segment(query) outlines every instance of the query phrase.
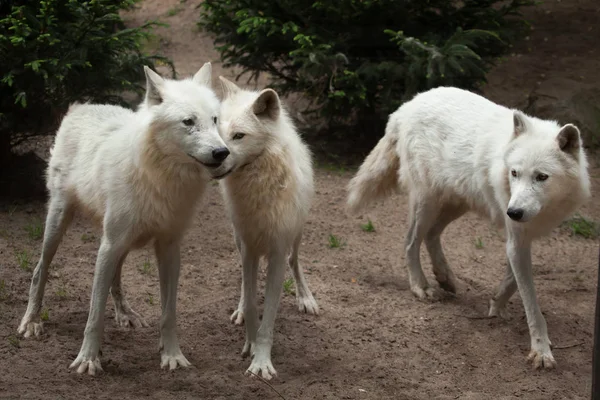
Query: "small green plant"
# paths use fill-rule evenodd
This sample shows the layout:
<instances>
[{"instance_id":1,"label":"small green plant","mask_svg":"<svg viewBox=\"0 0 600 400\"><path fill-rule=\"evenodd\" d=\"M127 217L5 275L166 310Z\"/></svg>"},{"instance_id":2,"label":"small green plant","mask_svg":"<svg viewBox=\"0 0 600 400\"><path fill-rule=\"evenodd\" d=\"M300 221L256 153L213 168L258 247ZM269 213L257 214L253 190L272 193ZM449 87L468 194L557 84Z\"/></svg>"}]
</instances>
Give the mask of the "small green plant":
<instances>
[{"instance_id":1,"label":"small green plant","mask_svg":"<svg viewBox=\"0 0 600 400\"><path fill-rule=\"evenodd\" d=\"M16 257L19 266L22 270L27 272L31 271L30 255L29 254L26 250L22 250L18 252L17 253Z\"/></svg>"},{"instance_id":2,"label":"small green plant","mask_svg":"<svg viewBox=\"0 0 600 400\"><path fill-rule=\"evenodd\" d=\"M339 248L344 247L346 243L342 239L338 237L333 234L330 234L328 240L328 244L330 248Z\"/></svg>"},{"instance_id":3,"label":"small green plant","mask_svg":"<svg viewBox=\"0 0 600 400\"><path fill-rule=\"evenodd\" d=\"M177 15L182 9L181 7L175 6L168 10L167 15L171 17Z\"/></svg>"},{"instance_id":4,"label":"small green plant","mask_svg":"<svg viewBox=\"0 0 600 400\"><path fill-rule=\"evenodd\" d=\"M45 308L41 311L40 316L41 320L44 321L48 321L49 319L49 310L46 308Z\"/></svg>"},{"instance_id":5,"label":"small green plant","mask_svg":"<svg viewBox=\"0 0 600 400\"><path fill-rule=\"evenodd\" d=\"M20 342L18 337L14 335L12 335L7 338L10 345L11 345L16 348L20 348Z\"/></svg>"},{"instance_id":6,"label":"small green plant","mask_svg":"<svg viewBox=\"0 0 600 400\"><path fill-rule=\"evenodd\" d=\"M576 214L574 217L567 221L567 225L571 231L572 234L581 236L587 239L597 239L600 235L600 224L593 221L587 219L579 214Z\"/></svg>"},{"instance_id":7,"label":"small green plant","mask_svg":"<svg viewBox=\"0 0 600 400\"><path fill-rule=\"evenodd\" d=\"M284 293L288 295L295 295L294 282L293 278L290 277L284 281L283 286Z\"/></svg>"},{"instance_id":8,"label":"small green plant","mask_svg":"<svg viewBox=\"0 0 600 400\"><path fill-rule=\"evenodd\" d=\"M478 237L475 242L475 247L478 249L483 249L484 245L482 240L481 237Z\"/></svg>"},{"instance_id":9,"label":"small green plant","mask_svg":"<svg viewBox=\"0 0 600 400\"><path fill-rule=\"evenodd\" d=\"M148 294L148 296L146 300L146 301L149 305L153 305L155 304L154 297L152 294Z\"/></svg>"},{"instance_id":10,"label":"small green plant","mask_svg":"<svg viewBox=\"0 0 600 400\"><path fill-rule=\"evenodd\" d=\"M44 224L39 219L28 224L26 227L27 232L30 239L35 240L40 240L43 236L44 228Z\"/></svg>"},{"instance_id":11,"label":"small green plant","mask_svg":"<svg viewBox=\"0 0 600 400\"><path fill-rule=\"evenodd\" d=\"M152 273L153 267L153 266L147 258L140 267L139 269L141 273L145 275L149 275Z\"/></svg>"},{"instance_id":12,"label":"small green plant","mask_svg":"<svg viewBox=\"0 0 600 400\"><path fill-rule=\"evenodd\" d=\"M81 235L81 239L84 243L88 243L93 241L96 239L94 235L93 234L89 234L85 233Z\"/></svg>"},{"instance_id":13,"label":"small green plant","mask_svg":"<svg viewBox=\"0 0 600 400\"><path fill-rule=\"evenodd\" d=\"M375 230L374 226L371 220L369 219L367 223L361 225L361 229L366 232L374 232Z\"/></svg>"},{"instance_id":14,"label":"small green plant","mask_svg":"<svg viewBox=\"0 0 600 400\"><path fill-rule=\"evenodd\" d=\"M62 299L66 298L67 294L66 288L64 286L60 286L56 291L56 295L60 298Z\"/></svg>"}]
</instances>

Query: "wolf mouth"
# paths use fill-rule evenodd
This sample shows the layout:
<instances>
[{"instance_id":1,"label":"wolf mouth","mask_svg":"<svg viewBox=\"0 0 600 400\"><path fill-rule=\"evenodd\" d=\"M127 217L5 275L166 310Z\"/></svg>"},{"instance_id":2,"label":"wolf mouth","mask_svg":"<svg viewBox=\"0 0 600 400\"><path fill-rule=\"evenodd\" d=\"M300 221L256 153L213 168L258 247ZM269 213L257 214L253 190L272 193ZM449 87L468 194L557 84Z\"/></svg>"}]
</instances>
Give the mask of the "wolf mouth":
<instances>
[{"instance_id":1,"label":"wolf mouth","mask_svg":"<svg viewBox=\"0 0 600 400\"><path fill-rule=\"evenodd\" d=\"M213 176L213 179L219 180L225 177L231 173L232 171L233 173L234 168L229 169L229 170L222 174L217 176Z\"/></svg>"},{"instance_id":2,"label":"wolf mouth","mask_svg":"<svg viewBox=\"0 0 600 400\"><path fill-rule=\"evenodd\" d=\"M188 153L188 157L189 156L196 161L201 164L209 168L216 168L220 166L221 166L222 163L221 162L213 163L207 163L203 162L194 156Z\"/></svg>"}]
</instances>

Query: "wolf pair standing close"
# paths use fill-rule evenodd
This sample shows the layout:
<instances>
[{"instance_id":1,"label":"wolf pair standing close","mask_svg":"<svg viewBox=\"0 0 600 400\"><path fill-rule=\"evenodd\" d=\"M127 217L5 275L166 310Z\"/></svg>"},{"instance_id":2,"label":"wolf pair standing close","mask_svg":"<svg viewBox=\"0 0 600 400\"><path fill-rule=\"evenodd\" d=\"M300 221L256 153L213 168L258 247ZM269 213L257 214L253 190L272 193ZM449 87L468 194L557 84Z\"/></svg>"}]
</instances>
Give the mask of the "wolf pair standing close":
<instances>
[{"instance_id":1,"label":"wolf pair standing close","mask_svg":"<svg viewBox=\"0 0 600 400\"><path fill-rule=\"evenodd\" d=\"M246 325L246 340L242 353L253 356L249 371L270 379L275 373L271 360L273 327L282 289L286 260L294 273L299 309L315 314L319 311L298 264L298 249L313 194L313 176L310 155L273 90L251 93L222 78L225 97L221 105L211 88L210 64L206 64L191 80L168 81L147 69L147 91L145 100L136 113L118 107L95 105L73 105L59 128L48 169L48 187L50 195L42 255L33 275L28 308L18 330L26 336L41 334L42 325L39 315L49 265L76 207L101 220L104 230L96 264L88 321L80 353L71 366L94 375L100 368L99 354L105 306L109 291L114 299L116 320L121 325L146 326L146 322L128 305L121 287L121 267L128 252L153 240L159 267L162 314L160 324L161 367L173 368L190 365L181 352L175 332L175 310L179 269L179 244L209 179L220 179L226 206L233 224L235 241L243 264L242 296L231 320ZM385 135L350 182L348 204L353 212L402 185L409 189L411 220L405 248L412 292L423 299L435 295L424 276L419 259L419 245L425 240L440 288L456 292L456 280L442 252L440 237L445 226L472 208L506 226L509 267L490 308L490 315L505 316L505 304L518 287L523 298L531 335L534 366L554 366L545 322L538 307L533 285L530 255L531 239L548 232L589 197L589 179L579 131L573 125L559 126L554 122L539 120L490 102L476 95L455 88L439 88L419 95L391 115ZM256 286L258 263L263 255L268 261L266 300L261 322L256 309Z\"/></svg>"}]
</instances>

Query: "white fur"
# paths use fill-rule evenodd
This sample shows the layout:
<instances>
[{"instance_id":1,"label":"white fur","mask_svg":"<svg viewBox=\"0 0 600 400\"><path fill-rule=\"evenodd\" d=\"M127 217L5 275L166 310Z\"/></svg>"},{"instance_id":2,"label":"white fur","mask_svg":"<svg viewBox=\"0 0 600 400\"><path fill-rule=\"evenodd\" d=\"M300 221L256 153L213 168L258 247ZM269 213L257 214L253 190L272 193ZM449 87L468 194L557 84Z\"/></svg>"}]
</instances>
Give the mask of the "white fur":
<instances>
[{"instance_id":1,"label":"white fur","mask_svg":"<svg viewBox=\"0 0 600 400\"><path fill-rule=\"evenodd\" d=\"M235 241L241 256L243 270L242 293L238 307L230 319L236 323L246 322L246 341L242 353L253 357L248 371L268 379L276 374L271 361L274 323L283 285L286 264L289 260L296 284L296 292L299 310L318 315L318 307L308 287L298 260L298 252L304 225L311 205L313 194L313 173L310 153L281 104L276 92L268 88L259 93L240 89L233 83L221 77L225 96L221 108L221 133L231 152L232 173L220 182L227 210L233 224ZM263 256L268 260L268 268L264 312L260 327L256 305L256 290L259 261ZM244 134L244 138L238 138L239 134Z\"/></svg>"},{"instance_id":2,"label":"white fur","mask_svg":"<svg viewBox=\"0 0 600 400\"><path fill-rule=\"evenodd\" d=\"M490 302L489 316L506 316L506 303L518 287L523 301L531 336L531 359L536 367L552 368L555 364L550 348L546 324L537 303L532 274L530 249L533 239L550 232L591 196L587 163L578 129L570 124L561 127L556 122L538 119L493 103L480 96L460 89L443 87L422 93L403 105L389 117L385 135L367 158L349 185L348 207L353 213L393 191L400 182L409 192L409 214L410 224L406 240L406 253L411 291L420 298L432 297L434 293L422 271L419 254L420 245L424 240L432 260L433 270L440 287L451 292L456 292L456 280L443 254L440 237L446 226L469 210L475 210L506 229L509 267L496 295ZM521 217L518 222L508 217L511 213L516 218Z\"/></svg>"},{"instance_id":3,"label":"white fur","mask_svg":"<svg viewBox=\"0 0 600 400\"><path fill-rule=\"evenodd\" d=\"M99 357L107 296L110 289L115 305L116 321L123 326L148 326L141 316L132 310L125 298L121 286L121 267L129 251L153 240L159 268L162 314L160 325L161 367L190 366L181 352L176 334L176 297L180 263L179 243L191 220L197 204L209 180L227 172L226 162L218 166L211 152L226 148L217 127L220 103L211 88L211 66L207 62L193 78L179 81L164 79L146 67L147 91L145 100L136 112L112 105L75 104L71 106L58 131L47 171L47 185L50 197L41 257L33 274L28 307L18 329L25 337L41 334L43 326L39 315L50 263L76 209L83 211L103 225L103 235L97 258L88 319L81 351L70 367L92 375L101 370Z\"/></svg>"}]
</instances>

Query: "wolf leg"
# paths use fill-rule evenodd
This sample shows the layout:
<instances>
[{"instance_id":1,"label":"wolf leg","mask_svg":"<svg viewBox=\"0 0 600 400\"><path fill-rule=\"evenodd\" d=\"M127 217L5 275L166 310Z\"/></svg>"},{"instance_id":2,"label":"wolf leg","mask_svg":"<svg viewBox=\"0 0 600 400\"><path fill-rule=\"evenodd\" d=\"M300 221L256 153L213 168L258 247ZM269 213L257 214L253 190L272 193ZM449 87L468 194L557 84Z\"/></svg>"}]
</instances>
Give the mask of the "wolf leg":
<instances>
[{"instance_id":1,"label":"wolf leg","mask_svg":"<svg viewBox=\"0 0 600 400\"><path fill-rule=\"evenodd\" d=\"M506 309L506 305L511 296L517 291L517 283L514 276L510 262L510 260L508 260L504 278L498 287L497 293L490 301L490 306L488 316L491 317L499 317L508 320L510 319L510 315Z\"/></svg>"},{"instance_id":2,"label":"wolf leg","mask_svg":"<svg viewBox=\"0 0 600 400\"><path fill-rule=\"evenodd\" d=\"M125 243L123 239L112 240L107 237L106 228L103 236L97 257L90 303L90 310L84 334L84 339L79 354L71 364L69 368L77 368L77 373L83 373L87 371L89 375L94 375L98 372L102 371L99 354L104 327L104 316L108 295L117 265L127 252L129 243ZM114 235L121 238L127 237L127 235ZM109 224L105 223L105 227Z\"/></svg>"},{"instance_id":3,"label":"wolf leg","mask_svg":"<svg viewBox=\"0 0 600 400\"><path fill-rule=\"evenodd\" d=\"M253 358L247 372L255 375L259 375L264 379L268 380L277 375L272 363L271 358L271 352L273 341L273 334L274 324L280 300L286 268L286 254L284 246L276 246L269 255L268 263L267 280L265 292L265 303L262 321L256 335L256 339L253 351Z\"/></svg>"},{"instance_id":4,"label":"wolf leg","mask_svg":"<svg viewBox=\"0 0 600 400\"><path fill-rule=\"evenodd\" d=\"M233 312L230 318L231 322L237 325L242 325L244 321L244 316L243 311L245 306L244 299L244 283L242 266L240 263L239 267L242 272L242 278L240 294L240 298L237 309ZM234 236L236 247L240 256L240 258L242 254L241 249L241 240L234 227Z\"/></svg>"},{"instance_id":5,"label":"wolf leg","mask_svg":"<svg viewBox=\"0 0 600 400\"><path fill-rule=\"evenodd\" d=\"M74 212L74 204L65 196L60 195L52 195L49 203L45 226L44 236L41 255L37 265L33 273L29 294L29 299L27 309L18 328L18 333L28 337L32 335L39 336L43 331L43 324L39 316L48 275L48 269L57 250L60 242L66 230L72 219Z\"/></svg>"},{"instance_id":6,"label":"wolf leg","mask_svg":"<svg viewBox=\"0 0 600 400\"><path fill-rule=\"evenodd\" d=\"M158 264L162 313L160 323L160 338L159 347L161 351L161 368L167 367L171 370L175 369L179 366L184 367L190 366L191 364L182 353L179 344L176 332L176 309L178 282L180 270L180 246L178 238L177 240L157 240L155 244L155 250Z\"/></svg>"},{"instance_id":7,"label":"wolf leg","mask_svg":"<svg viewBox=\"0 0 600 400\"><path fill-rule=\"evenodd\" d=\"M550 348L551 344L547 332L547 325L538 304L534 285L531 261L530 242L527 240L523 240L516 234L508 229L507 253L512 269L524 306L530 333L531 345L531 350L527 359L532 361L535 368L553 368L556 364Z\"/></svg>"},{"instance_id":8,"label":"wolf leg","mask_svg":"<svg viewBox=\"0 0 600 400\"><path fill-rule=\"evenodd\" d=\"M259 258L247 249L244 243L241 243L242 267L243 274L242 285L243 292L241 302L243 306L242 310L244 318L246 333L246 340L242 352L242 356L245 357L253 354L259 323L256 298L257 298L257 278L259 262Z\"/></svg>"},{"instance_id":9,"label":"wolf leg","mask_svg":"<svg viewBox=\"0 0 600 400\"><path fill-rule=\"evenodd\" d=\"M441 235L446 227L453 221L460 217L467 211L465 207L459 206L443 207L439 216L425 237L425 243L431 258L434 274L441 288L452 293L456 293L456 278L445 257L441 243Z\"/></svg>"},{"instance_id":10,"label":"wolf leg","mask_svg":"<svg viewBox=\"0 0 600 400\"><path fill-rule=\"evenodd\" d=\"M406 259L408 267L408 271L410 287L414 295L421 299L433 298L435 295L434 289L430 287L421 267L420 256L420 246L427 232L429 231L435 220L439 211L434 201L421 196L413 191L410 195L409 217L410 223L408 232L406 238Z\"/></svg>"},{"instance_id":11,"label":"wolf leg","mask_svg":"<svg viewBox=\"0 0 600 400\"><path fill-rule=\"evenodd\" d=\"M145 320L136 312L132 309L125 297L124 291L121 284L122 268L124 262L127 255L126 253L118 262L110 291L115 307L115 320L118 326L126 328L132 327L135 328L147 327L149 326Z\"/></svg>"},{"instance_id":12,"label":"wolf leg","mask_svg":"<svg viewBox=\"0 0 600 400\"><path fill-rule=\"evenodd\" d=\"M309 288L304 275L303 270L299 264L298 259L299 248L302 237L302 232L300 232L294 241L291 254L288 260L293 274L296 288L296 297L299 311L317 315L319 314L319 308L317 303L313 296L312 292Z\"/></svg>"}]
</instances>

